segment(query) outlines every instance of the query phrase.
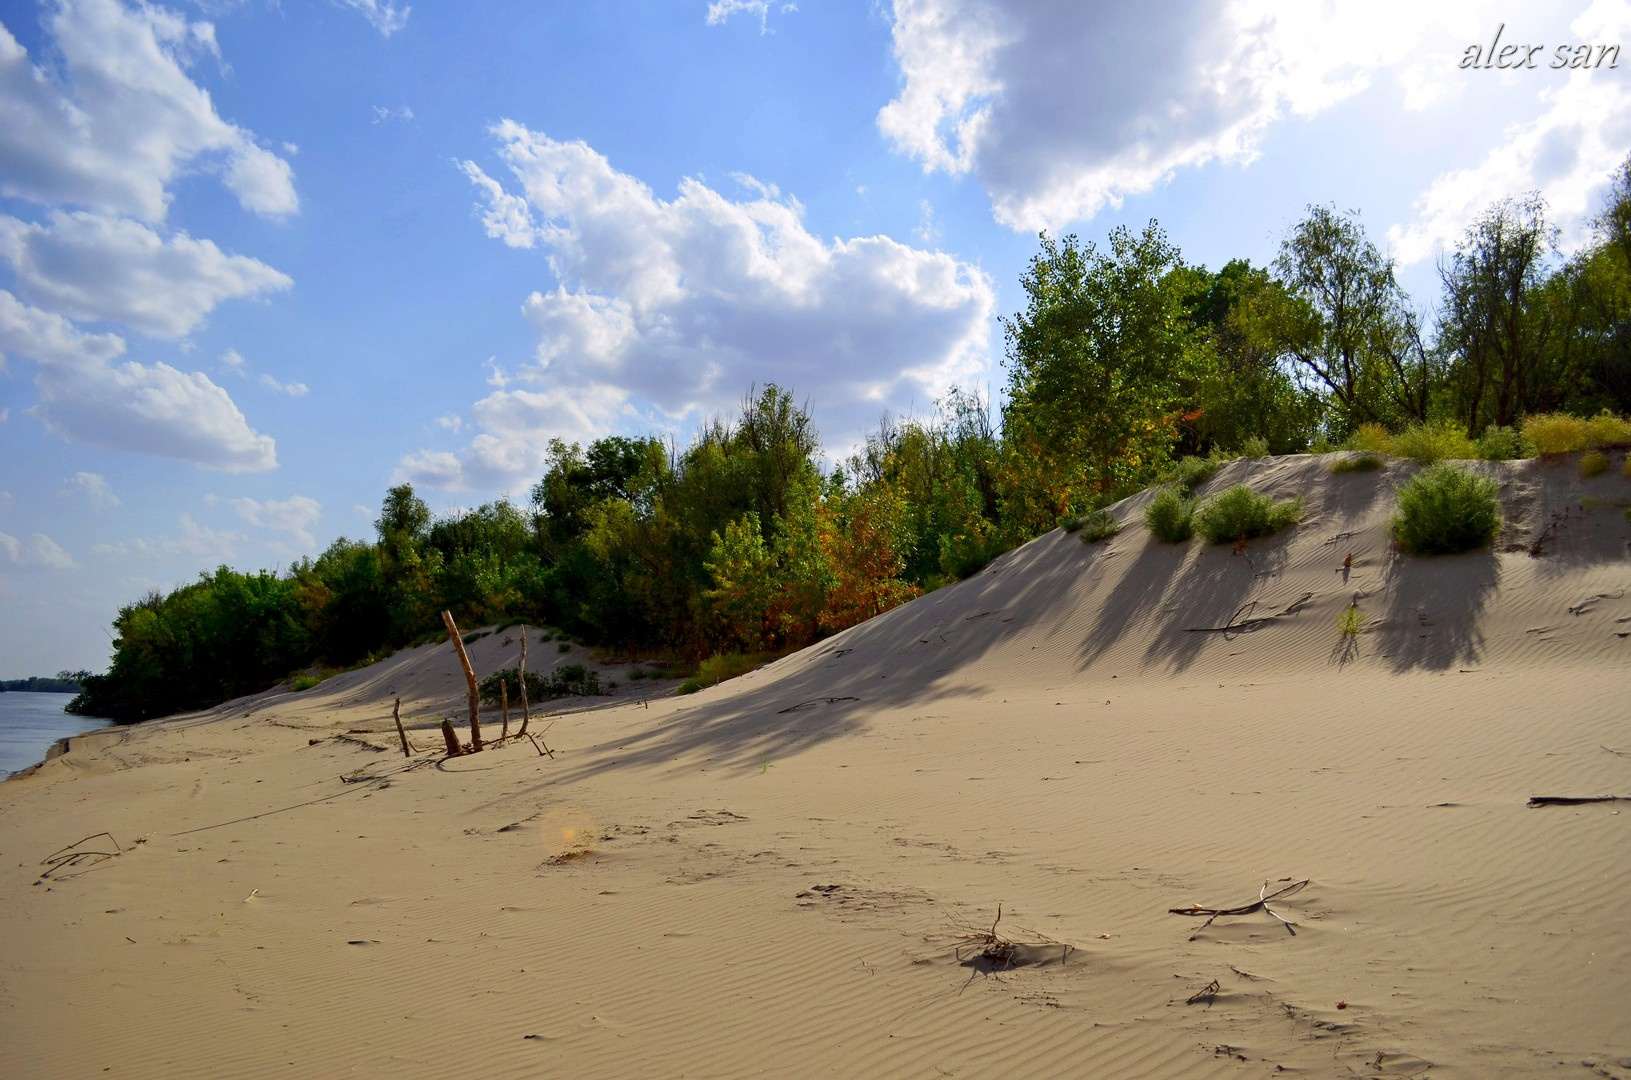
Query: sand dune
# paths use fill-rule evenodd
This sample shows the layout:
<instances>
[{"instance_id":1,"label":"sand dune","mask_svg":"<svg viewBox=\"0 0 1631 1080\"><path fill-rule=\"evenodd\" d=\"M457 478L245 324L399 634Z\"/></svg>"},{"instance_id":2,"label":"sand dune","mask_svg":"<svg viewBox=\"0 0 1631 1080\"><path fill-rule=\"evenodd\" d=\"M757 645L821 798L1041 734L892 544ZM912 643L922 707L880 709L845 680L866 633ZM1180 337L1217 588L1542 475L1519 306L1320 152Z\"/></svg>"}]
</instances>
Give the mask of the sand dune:
<instances>
[{"instance_id":1,"label":"sand dune","mask_svg":"<svg viewBox=\"0 0 1631 1080\"><path fill-rule=\"evenodd\" d=\"M1000 558L984 571L733 682L684 698L625 681L618 697L554 717L548 759L523 742L448 761L401 757L389 711L396 697L425 750L442 715L462 716L463 681L448 645L419 647L301 694L272 692L190 716L90 734L31 776L0 785L0 895L8 942L0 958L0 1071L9 1076L580 1076L1631 1077L1631 943L1622 902L1631 890L1631 802L1528 808L1530 795L1631 795L1631 489L1613 471L1584 481L1570 460L1476 465L1501 479L1507 530L1494 551L1430 560L1396 555L1385 523L1410 465L1332 476L1329 457L1231 462L1203 491L1239 482L1309 500L1302 525L1246 548L1159 545L1138 523L1147 493L1115 506L1125 531L1094 546L1057 531ZM1250 904L1262 887L1307 878L1309 886L1274 907L1297 932L1261 911L1202 924L1169 908ZM105 829L123 853L41 874L57 848ZM471 644L479 671L515 663L511 629ZM978 955L1000 904L1012 965ZM1345 639L1335 620L1353 602L1367 616L1364 632ZM584 659L534 646L533 666Z\"/></svg>"}]
</instances>

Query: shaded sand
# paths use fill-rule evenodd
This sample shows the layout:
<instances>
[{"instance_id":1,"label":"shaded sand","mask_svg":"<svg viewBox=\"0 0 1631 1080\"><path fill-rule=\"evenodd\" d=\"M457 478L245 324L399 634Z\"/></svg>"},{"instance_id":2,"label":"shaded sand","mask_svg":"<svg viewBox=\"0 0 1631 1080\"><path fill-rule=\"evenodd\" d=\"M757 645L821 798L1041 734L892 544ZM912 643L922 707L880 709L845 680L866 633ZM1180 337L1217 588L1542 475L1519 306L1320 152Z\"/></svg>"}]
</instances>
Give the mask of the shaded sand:
<instances>
[{"instance_id":1,"label":"shaded sand","mask_svg":"<svg viewBox=\"0 0 1631 1080\"><path fill-rule=\"evenodd\" d=\"M1206 490L1239 480L1310 499L1302 526L1247 548L1154 545L1138 522L1146 494L1115 508L1133 525L1094 547L1057 531L1007 555L983 572L743 678L693 697L610 702L556 720L548 760L524 742L438 765L428 752L405 768L389 718L397 694L426 748L441 714L460 715L463 686L448 646L415 649L302 694L271 693L187 717L89 735L29 777L0 785L0 1073L9 1077L448 1076L1631 1077L1631 802L1527 809L1529 795L1631 795L1631 533L1617 454L1612 474L1582 482L1573 462L1477 466L1502 478L1509 549L1428 561L1394 557L1385 527L1394 489L1414 467L1335 477L1318 457L1230 463ZM1201 924L1168 908L1249 904L1266 880L1312 880L1275 908L1298 933L1260 912ZM41 878L42 858L105 829L125 851ZM471 646L479 670L514 661L503 630ZM1000 903L1013 966L978 955ZM1357 594L1365 632L1345 640L1335 620ZM1241 631L1189 631L1261 616ZM1556 519L1538 558L1527 547Z\"/></svg>"}]
</instances>

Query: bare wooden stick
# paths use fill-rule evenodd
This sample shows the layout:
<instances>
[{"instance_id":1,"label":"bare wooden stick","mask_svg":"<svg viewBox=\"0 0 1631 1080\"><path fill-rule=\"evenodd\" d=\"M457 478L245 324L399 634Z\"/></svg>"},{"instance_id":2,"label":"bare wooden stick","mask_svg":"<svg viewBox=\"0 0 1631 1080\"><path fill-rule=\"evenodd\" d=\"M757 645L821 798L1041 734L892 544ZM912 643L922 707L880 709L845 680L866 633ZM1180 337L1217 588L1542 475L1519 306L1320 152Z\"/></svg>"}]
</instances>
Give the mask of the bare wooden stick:
<instances>
[{"instance_id":1,"label":"bare wooden stick","mask_svg":"<svg viewBox=\"0 0 1631 1080\"><path fill-rule=\"evenodd\" d=\"M459 658L468 686L469 720L472 735L471 752L480 752L483 746L479 719L479 690L476 678L455 622L450 611L443 610L442 617L450 638Z\"/></svg>"},{"instance_id":2,"label":"bare wooden stick","mask_svg":"<svg viewBox=\"0 0 1631 1080\"><path fill-rule=\"evenodd\" d=\"M502 725L501 732L501 741L508 738L508 723L509 725L507 682L501 678L500 683Z\"/></svg>"},{"instance_id":3,"label":"bare wooden stick","mask_svg":"<svg viewBox=\"0 0 1631 1080\"><path fill-rule=\"evenodd\" d=\"M1274 912L1268 905L1269 901L1279 900L1299 892L1309 884L1309 879L1302 879L1283 886L1271 894L1268 890L1269 883L1265 881L1260 891L1259 900L1254 903L1230 908L1214 908L1193 904L1189 907L1168 909L1170 913L1187 916L1207 916L1206 922L1199 929L1204 930L1218 917L1250 914L1260 910L1265 911L1283 924L1291 935L1295 936L1295 924ZM1191 941L1199 934L1199 930L1190 939Z\"/></svg>"},{"instance_id":4,"label":"bare wooden stick","mask_svg":"<svg viewBox=\"0 0 1631 1080\"><path fill-rule=\"evenodd\" d=\"M398 696L395 700L393 708L393 716L401 743L403 752L405 757L410 757L411 755L407 738L400 717L400 699Z\"/></svg>"},{"instance_id":5,"label":"bare wooden stick","mask_svg":"<svg viewBox=\"0 0 1631 1080\"><path fill-rule=\"evenodd\" d=\"M1631 801L1631 796L1603 796L1581 797L1546 796L1531 796L1527 805L1532 808L1545 806L1574 805L1620 801Z\"/></svg>"},{"instance_id":6,"label":"bare wooden stick","mask_svg":"<svg viewBox=\"0 0 1631 1080\"><path fill-rule=\"evenodd\" d=\"M522 624L520 632L520 655L518 671L522 711L522 722L518 734L523 735L527 733L530 720L530 710L525 676L526 672L527 644L526 625Z\"/></svg>"},{"instance_id":7,"label":"bare wooden stick","mask_svg":"<svg viewBox=\"0 0 1631 1080\"><path fill-rule=\"evenodd\" d=\"M463 752L450 719L444 718L441 725L441 731L445 741L448 757L462 756Z\"/></svg>"},{"instance_id":8,"label":"bare wooden stick","mask_svg":"<svg viewBox=\"0 0 1631 1080\"><path fill-rule=\"evenodd\" d=\"M553 759L554 755L553 751L548 749L547 745L540 747L538 742L532 735L528 734L527 737L538 751L541 758L547 756Z\"/></svg>"}]
</instances>

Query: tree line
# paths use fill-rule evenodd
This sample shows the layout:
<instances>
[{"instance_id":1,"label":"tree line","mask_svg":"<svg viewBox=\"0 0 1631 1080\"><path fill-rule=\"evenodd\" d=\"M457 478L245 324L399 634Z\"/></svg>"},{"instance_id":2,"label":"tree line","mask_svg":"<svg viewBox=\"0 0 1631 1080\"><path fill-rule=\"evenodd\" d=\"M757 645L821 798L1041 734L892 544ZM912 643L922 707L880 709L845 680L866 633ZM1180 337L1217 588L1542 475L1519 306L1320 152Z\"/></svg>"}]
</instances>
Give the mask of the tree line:
<instances>
[{"instance_id":1,"label":"tree line","mask_svg":"<svg viewBox=\"0 0 1631 1080\"><path fill-rule=\"evenodd\" d=\"M798 648L979 569L1000 552L1151 483L1183 455L1290 453L1335 448L1363 427L1448 426L1513 447L1512 428L1532 413L1631 411L1631 157L1616 172L1589 241L1565 260L1538 195L1502 199L1483 212L1439 267L1440 293L1433 311L1418 310L1355 213L1310 206L1267 267L1236 259L1215 272L1186 262L1158 225L1112 231L1106 246L1044 234L1022 278L1026 307L1004 320L1006 391L999 411L978 394L954 389L927 417L885 418L850 457L826 470L810 410L777 384L749 391L735 416L710 421L683 450L656 437L607 436L586 446L554 440L526 507L502 500L438 519L407 483L386 492L372 540L343 539L282 573L217 570L166 594L154 592L118 611L110 670L87 677L70 710L136 721L259 691L313 664L348 668L436 634L445 608L465 627L522 620L551 626L588 643L687 663L729 652L772 654Z\"/></svg>"}]
</instances>

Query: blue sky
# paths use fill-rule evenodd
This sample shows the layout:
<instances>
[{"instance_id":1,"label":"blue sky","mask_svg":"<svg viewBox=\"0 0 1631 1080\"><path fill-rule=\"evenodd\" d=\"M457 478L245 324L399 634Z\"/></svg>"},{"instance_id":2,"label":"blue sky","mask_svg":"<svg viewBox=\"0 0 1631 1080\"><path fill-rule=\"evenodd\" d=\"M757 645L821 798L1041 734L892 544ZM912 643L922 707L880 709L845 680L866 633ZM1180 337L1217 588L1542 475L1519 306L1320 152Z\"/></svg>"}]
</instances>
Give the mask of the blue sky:
<instances>
[{"instance_id":1,"label":"blue sky","mask_svg":"<svg viewBox=\"0 0 1631 1080\"><path fill-rule=\"evenodd\" d=\"M393 3L389 0L224 0L139 5L116 0L0 1L0 678L105 665L118 606L218 566L280 569L343 536L368 537L386 487L409 480L439 513L509 495L524 504L549 439L660 431L684 443L701 419L730 412L752 384L776 380L810 403L829 454L840 457L886 412L923 412L952 385L1000 391L1001 316L1022 306L1018 280L1042 228L1100 242L1112 227L1158 219L1191 262L1267 261L1310 202L1357 210L1424 312L1437 301L1436 261L1494 198L1539 189L1569 249L1582 241L1611 171L1631 148L1631 3L1187 3L1096 5L1056 0L940 0ZM1499 45L1543 46L1529 67L1464 69L1468 47L1487 45L1503 25ZM1593 67L1549 67L1583 45Z\"/></svg>"}]
</instances>

